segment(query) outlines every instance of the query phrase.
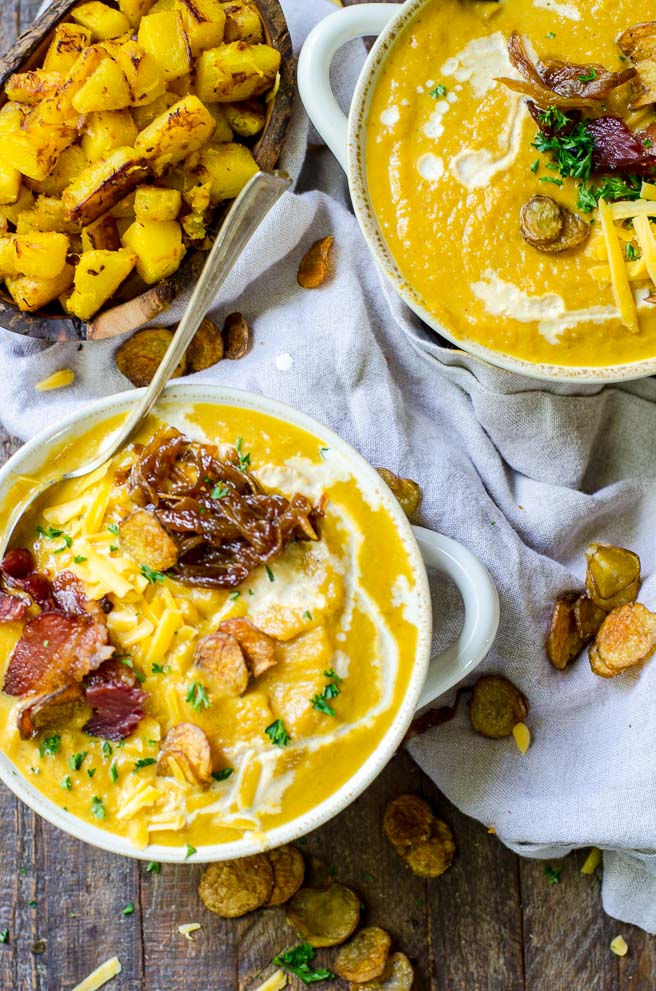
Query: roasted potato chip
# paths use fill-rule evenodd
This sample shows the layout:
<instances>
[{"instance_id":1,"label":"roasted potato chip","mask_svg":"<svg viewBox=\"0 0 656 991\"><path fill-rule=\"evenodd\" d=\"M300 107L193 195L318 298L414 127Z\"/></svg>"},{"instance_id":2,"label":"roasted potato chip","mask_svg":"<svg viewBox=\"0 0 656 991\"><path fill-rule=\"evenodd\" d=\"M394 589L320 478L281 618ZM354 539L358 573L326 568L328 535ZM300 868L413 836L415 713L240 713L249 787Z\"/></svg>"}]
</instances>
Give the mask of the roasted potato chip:
<instances>
[{"instance_id":1,"label":"roasted potato chip","mask_svg":"<svg viewBox=\"0 0 656 991\"><path fill-rule=\"evenodd\" d=\"M390 957L387 965L381 977L362 983L352 983L350 987L351 991L411 991L414 979L414 972L411 964L405 954L396 952Z\"/></svg>"},{"instance_id":2,"label":"roasted potato chip","mask_svg":"<svg viewBox=\"0 0 656 991\"><path fill-rule=\"evenodd\" d=\"M579 597L576 592L559 596L554 609L546 643L547 655L552 664L559 670L563 670L582 652L584 641L578 630L575 613L575 606Z\"/></svg>"},{"instance_id":3,"label":"roasted potato chip","mask_svg":"<svg viewBox=\"0 0 656 991\"><path fill-rule=\"evenodd\" d=\"M172 331L164 328L146 328L138 331L121 345L116 354L115 361L119 371L123 374L137 387L147 386L151 382L170 343L173 335ZM173 379L185 373L187 361L184 356L172 375Z\"/></svg>"},{"instance_id":4,"label":"roasted potato chip","mask_svg":"<svg viewBox=\"0 0 656 991\"><path fill-rule=\"evenodd\" d=\"M476 732L489 738L503 738L511 735L514 725L525 720L530 708L525 697L517 687L505 677L498 675L482 675L474 686L472 696L469 703L469 714L471 725Z\"/></svg>"},{"instance_id":5,"label":"roasted potato chip","mask_svg":"<svg viewBox=\"0 0 656 991\"><path fill-rule=\"evenodd\" d=\"M291 899L300 888L303 882L305 871L305 864L302 854L295 846L286 845L269 851L268 855L274 871L274 884L272 892L266 904L270 907L282 905Z\"/></svg>"},{"instance_id":6,"label":"roasted potato chip","mask_svg":"<svg viewBox=\"0 0 656 991\"><path fill-rule=\"evenodd\" d=\"M177 563L178 551L175 543L152 513L144 509L138 509L119 523L119 538L122 549L139 565L144 565L158 572L166 571Z\"/></svg>"},{"instance_id":7,"label":"roasted potato chip","mask_svg":"<svg viewBox=\"0 0 656 991\"><path fill-rule=\"evenodd\" d=\"M331 253L334 240L333 236L327 236L315 242L300 262L297 279L300 286L306 289L313 289L322 286L326 281L331 273Z\"/></svg>"},{"instance_id":8,"label":"roasted potato chip","mask_svg":"<svg viewBox=\"0 0 656 991\"><path fill-rule=\"evenodd\" d=\"M353 891L341 884L336 883L324 889L301 888L289 903L287 909L287 922L296 929L302 938L313 946L318 947L339 945L349 938L358 926L360 917L360 901Z\"/></svg>"},{"instance_id":9,"label":"roasted potato chip","mask_svg":"<svg viewBox=\"0 0 656 991\"><path fill-rule=\"evenodd\" d=\"M252 334L244 315L236 312L228 315L224 323L223 331L224 357L229 360L237 360L245 356L250 350L252 346Z\"/></svg>"},{"instance_id":10,"label":"roasted potato chip","mask_svg":"<svg viewBox=\"0 0 656 991\"><path fill-rule=\"evenodd\" d=\"M208 368L220 361L224 353L224 343L220 332L214 323L206 317L200 325L187 350L187 359L190 372L198 372Z\"/></svg>"},{"instance_id":11,"label":"roasted potato chip","mask_svg":"<svg viewBox=\"0 0 656 991\"><path fill-rule=\"evenodd\" d=\"M431 825L430 838L412 844L399 852L403 860L415 875L426 878L434 878L443 874L452 864L456 849L450 828L443 821L433 818Z\"/></svg>"},{"instance_id":12,"label":"roasted potato chip","mask_svg":"<svg viewBox=\"0 0 656 991\"><path fill-rule=\"evenodd\" d=\"M372 926L361 929L352 940L341 948L337 954L333 966L335 973L345 980L352 981L358 984L378 978L384 973L391 945L391 938L386 931L376 926Z\"/></svg>"},{"instance_id":13,"label":"roasted potato chip","mask_svg":"<svg viewBox=\"0 0 656 991\"><path fill-rule=\"evenodd\" d=\"M574 604L574 614L577 630L579 635L583 640L586 643L596 635L607 613L596 605L586 592L577 598Z\"/></svg>"},{"instance_id":14,"label":"roasted potato chip","mask_svg":"<svg viewBox=\"0 0 656 991\"><path fill-rule=\"evenodd\" d=\"M656 615L640 603L632 603L615 608L605 619L589 652L590 665L594 673L604 677L612 677L631 667L642 664L651 657L656 649Z\"/></svg>"},{"instance_id":15,"label":"roasted potato chip","mask_svg":"<svg viewBox=\"0 0 656 991\"><path fill-rule=\"evenodd\" d=\"M651 58L656 57L656 21L641 23L626 30L619 38L617 44L624 55L636 62Z\"/></svg>"},{"instance_id":16,"label":"roasted potato chip","mask_svg":"<svg viewBox=\"0 0 656 991\"><path fill-rule=\"evenodd\" d=\"M520 230L525 241L537 250L548 253L557 253L580 246L589 238L591 227L583 218L564 207L560 206L548 196L534 196L526 203L520 213Z\"/></svg>"},{"instance_id":17,"label":"roasted potato chip","mask_svg":"<svg viewBox=\"0 0 656 991\"><path fill-rule=\"evenodd\" d=\"M75 713L86 704L83 692L78 684L61 688L51 693L29 697L20 706L17 717L17 725L21 739L28 739L38 734L41 730L52 727L69 723Z\"/></svg>"},{"instance_id":18,"label":"roasted potato chip","mask_svg":"<svg viewBox=\"0 0 656 991\"><path fill-rule=\"evenodd\" d=\"M216 632L203 638L198 642L193 662L203 673L212 692L221 696L238 697L244 693L248 685L249 673L241 646L235 637L225 632Z\"/></svg>"},{"instance_id":19,"label":"roasted potato chip","mask_svg":"<svg viewBox=\"0 0 656 991\"><path fill-rule=\"evenodd\" d=\"M182 722L172 727L163 740L157 764L157 773L161 776L176 776L171 760L175 760L180 770L190 784L206 784L211 780L212 762L210 744L203 730L191 722Z\"/></svg>"},{"instance_id":20,"label":"roasted potato chip","mask_svg":"<svg viewBox=\"0 0 656 991\"><path fill-rule=\"evenodd\" d=\"M620 606L635 601L640 587L640 558L630 550L612 545L597 543L591 543L586 550L587 569L586 574L586 588L593 602L607 612Z\"/></svg>"},{"instance_id":21,"label":"roasted potato chip","mask_svg":"<svg viewBox=\"0 0 656 991\"><path fill-rule=\"evenodd\" d=\"M631 109L637 109L648 106L656 101L656 58L650 58L642 61L636 64L637 75L633 80L631 86L631 100L630 105Z\"/></svg>"},{"instance_id":22,"label":"roasted potato chip","mask_svg":"<svg viewBox=\"0 0 656 991\"><path fill-rule=\"evenodd\" d=\"M405 513L410 518L415 514L421 502L422 494L420 486L412 479L400 477L388 469L384 468L377 468L378 472L391 490L397 499Z\"/></svg>"},{"instance_id":23,"label":"roasted potato chip","mask_svg":"<svg viewBox=\"0 0 656 991\"><path fill-rule=\"evenodd\" d=\"M234 918L239 917L262 906L268 901L274 886L274 872L270 861L265 853L213 864L206 869L199 884L199 895L206 907L212 912L224 918Z\"/></svg>"},{"instance_id":24,"label":"roasted potato chip","mask_svg":"<svg viewBox=\"0 0 656 991\"><path fill-rule=\"evenodd\" d=\"M257 677L276 664L275 640L255 627L250 621L243 617L225 620L219 626L218 631L226 633L233 637L238 641L249 669L253 677Z\"/></svg>"},{"instance_id":25,"label":"roasted potato chip","mask_svg":"<svg viewBox=\"0 0 656 991\"><path fill-rule=\"evenodd\" d=\"M415 843L428 840L431 834L431 825L434 819L434 815L428 803L417 795L407 794L398 797L389 802L385 810L383 821L383 829L386 836L395 848L402 849Z\"/></svg>"}]
</instances>

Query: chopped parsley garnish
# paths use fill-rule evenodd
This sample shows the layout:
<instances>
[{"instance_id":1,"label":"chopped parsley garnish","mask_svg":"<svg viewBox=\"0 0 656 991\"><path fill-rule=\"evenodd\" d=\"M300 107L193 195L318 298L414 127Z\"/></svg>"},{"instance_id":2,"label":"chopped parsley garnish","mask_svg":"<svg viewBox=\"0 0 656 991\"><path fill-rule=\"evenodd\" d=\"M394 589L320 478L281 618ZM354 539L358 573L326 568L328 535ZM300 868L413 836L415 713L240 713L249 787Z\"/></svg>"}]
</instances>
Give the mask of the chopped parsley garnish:
<instances>
[{"instance_id":1,"label":"chopped parsley garnish","mask_svg":"<svg viewBox=\"0 0 656 991\"><path fill-rule=\"evenodd\" d=\"M530 170L533 174L537 173L538 169L540 165L540 159L536 159L532 164L530 167Z\"/></svg>"},{"instance_id":2,"label":"chopped parsley garnish","mask_svg":"<svg viewBox=\"0 0 656 991\"><path fill-rule=\"evenodd\" d=\"M291 740L291 737L288 733L281 719L277 719L267 727L264 731L274 745L281 747L287 746Z\"/></svg>"},{"instance_id":3,"label":"chopped parsley garnish","mask_svg":"<svg viewBox=\"0 0 656 991\"><path fill-rule=\"evenodd\" d=\"M320 450L320 454L321 458L325 460L325 455L331 450L327 447L322 447Z\"/></svg>"},{"instance_id":4,"label":"chopped parsley garnish","mask_svg":"<svg viewBox=\"0 0 656 991\"><path fill-rule=\"evenodd\" d=\"M146 578L149 583L163 583L165 580L165 575L162 573L154 570L147 565L140 565L140 573Z\"/></svg>"},{"instance_id":5,"label":"chopped parsley garnish","mask_svg":"<svg viewBox=\"0 0 656 991\"><path fill-rule=\"evenodd\" d=\"M113 753L113 749L111 745L108 741L104 741L102 745L102 752L104 757L110 757Z\"/></svg>"},{"instance_id":6,"label":"chopped parsley garnish","mask_svg":"<svg viewBox=\"0 0 656 991\"><path fill-rule=\"evenodd\" d=\"M550 885L560 883L560 878L565 868L564 866L557 868L553 868L548 864L544 869L544 873L547 878Z\"/></svg>"},{"instance_id":7,"label":"chopped parsley garnish","mask_svg":"<svg viewBox=\"0 0 656 991\"><path fill-rule=\"evenodd\" d=\"M5 928L5 929L0 930L0 943L9 943L9 929Z\"/></svg>"},{"instance_id":8,"label":"chopped parsley garnish","mask_svg":"<svg viewBox=\"0 0 656 991\"><path fill-rule=\"evenodd\" d=\"M333 668L329 668L323 672L325 677L334 681L338 682L342 680L341 676L336 673Z\"/></svg>"},{"instance_id":9,"label":"chopped parsley garnish","mask_svg":"<svg viewBox=\"0 0 656 991\"><path fill-rule=\"evenodd\" d=\"M151 669L153 674L164 674L170 672L170 665L166 665L155 663L153 663Z\"/></svg>"},{"instance_id":10,"label":"chopped parsley garnish","mask_svg":"<svg viewBox=\"0 0 656 991\"><path fill-rule=\"evenodd\" d=\"M186 701L197 711L208 708L212 705L211 704L205 688L200 682L194 681L190 686L186 695Z\"/></svg>"},{"instance_id":11,"label":"chopped parsley garnish","mask_svg":"<svg viewBox=\"0 0 656 991\"><path fill-rule=\"evenodd\" d=\"M147 864L146 868L146 872L152 874L161 874L161 866L160 862L152 861Z\"/></svg>"},{"instance_id":12,"label":"chopped parsley garnish","mask_svg":"<svg viewBox=\"0 0 656 991\"><path fill-rule=\"evenodd\" d=\"M307 621L312 621L313 617L312 618L312 613L308 610L306 610L303 615L305 619L309 620Z\"/></svg>"},{"instance_id":13,"label":"chopped parsley garnish","mask_svg":"<svg viewBox=\"0 0 656 991\"><path fill-rule=\"evenodd\" d=\"M79 564L81 564L87 561L88 559L84 556L78 554L74 556L74 563Z\"/></svg>"},{"instance_id":14,"label":"chopped parsley garnish","mask_svg":"<svg viewBox=\"0 0 656 991\"><path fill-rule=\"evenodd\" d=\"M109 532L116 536L119 536L119 528L118 524L114 523L110 524L109 524L107 528Z\"/></svg>"},{"instance_id":15,"label":"chopped parsley garnish","mask_svg":"<svg viewBox=\"0 0 656 991\"><path fill-rule=\"evenodd\" d=\"M110 767L109 772L110 770L110 776L113 783L116 784L118 780L118 770L117 766L115 762L113 762Z\"/></svg>"},{"instance_id":16,"label":"chopped parsley garnish","mask_svg":"<svg viewBox=\"0 0 656 991\"><path fill-rule=\"evenodd\" d=\"M547 33L545 37L550 40L553 40L556 36L555 32L551 31Z\"/></svg>"},{"instance_id":17,"label":"chopped parsley garnish","mask_svg":"<svg viewBox=\"0 0 656 991\"><path fill-rule=\"evenodd\" d=\"M156 759L152 757L148 757L146 758L142 758L137 760L134 768L132 773L134 774L143 768L156 764Z\"/></svg>"},{"instance_id":18,"label":"chopped parsley garnish","mask_svg":"<svg viewBox=\"0 0 656 991\"><path fill-rule=\"evenodd\" d=\"M226 497L229 493L229 487L223 483L219 483L211 490L211 497L214 499L222 499Z\"/></svg>"},{"instance_id":19,"label":"chopped parsley garnish","mask_svg":"<svg viewBox=\"0 0 656 991\"><path fill-rule=\"evenodd\" d=\"M241 593L238 590L233 592L228 596L228 600L231 601L235 601L240 598Z\"/></svg>"},{"instance_id":20,"label":"chopped parsley garnish","mask_svg":"<svg viewBox=\"0 0 656 991\"><path fill-rule=\"evenodd\" d=\"M583 82L587 82L595 80L597 77L596 71L593 66L589 66L587 73L578 75L578 79Z\"/></svg>"},{"instance_id":21,"label":"chopped parsley garnish","mask_svg":"<svg viewBox=\"0 0 656 991\"><path fill-rule=\"evenodd\" d=\"M245 472L251 465L251 457L250 453L243 454L243 437L238 437L235 445L239 460L238 467L240 471Z\"/></svg>"},{"instance_id":22,"label":"chopped parsley garnish","mask_svg":"<svg viewBox=\"0 0 656 991\"><path fill-rule=\"evenodd\" d=\"M94 817L101 820L106 817L106 812L105 807L101 798L97 796L93 796L91 803L91 812Z\"/></svg>"},{"instance_id":23,"label":"chopped parsley garnish","mask_svg":"<svg viewBox=\"0 0 656 991\"><path fill-rule=\"evenodd\" d=\"M212 778L218 782L224 781L230 777L233 773L233 768L229 767L212 773Z\"/></svg>"},{"instance_id":24,"label":"chopped parsley garnish","mask_svg":"<svg viewBox=\"0 0 656 991\"><path fill-rule=\"evenodd\" d=\"M96 767L87 769L87 774L90 779L93 778L96 772Z\"/></svg>"},{"instance_id":25,"label":"chopped parsley garnish","mask_svg":"<svg viewBox=\"0 0 656 991\"><path fill-rule=\"evenodd\" d=\"M196 848L192 845L187 843L186 846L185 860L190 858L192 856L197 852Z\"/></svg>"},{"instance_id":26,"label":"chopped parsley garnish","mask_svg":"<svg viewBox=\"0 0 656 991\"><path fill-rule=\"evenodd\" d=\"M328 701L334 699L341 694L341 690L336 681L332 679L333 671L329 669L330 673L324 672L325 676L331 679L320 694L316 694L311 700L312 707L318 711L331 716L336 717L335 711Z\"/></svg>"},{"instance_id":27,"label":"chopped parsley garnish","mask_svg":"<svg viewBox=\"0 0 656 991\"><path fill-rule=\"evenodd\" d=\"M141 672L136 669L134 663L133 658L129 655L125 655L119 658L119 662L130 668L134 672L135 676L140 683L143 683L145 680L145 675Z\"/></svg>"},{"instance_id":28,"label":"chopped parsley garnish","mask_svg":"<svg viewBox=\"0 0 656 991\"><path fill-rule=\"evenodd\" d=\"M36 525L36 532L41 536L46 537L49 539L56 539L64 534L64 530L50 526L46 528L40 525Z\"/></svg>"},{"instance_id":29,"label":"chopped parsley garnish","mask_svg":"<svg viewBox=\"0 0 656 991\"><path fill-rule=\"evenodd\" d=\"M130 902L122 909L121 914L125 916L133 914L135 911L135 907L133 902Z\"/></svg>"},{"instance_id":30,"label":"chopped parsley garnish","mask_svg":"<svg viewBox=\"0 0 656 991\"><path fill-rule=\"evenodd\" d=\"M570 176L586 181L590 175L595 144L594 140L587 130L585 123L580 122L572 126L570 119L554 106L549 106L545 112L539 115L539 122L543 129L537 133L533 146L540 152L550 154L562 177Z\"/></svg>"},{"instance_id":31,"label":"chopped parsley garnish","mask_svg":"<svg viewBox=\"0 0 656 991\"><path fill-rule=\"evenodd\" d=\"M328 703L323 694L316 694L311 700L312 707L318 711L330 716L335 717L336 715L335 711Z\"/></svg>"},{"instance_id":32,"label":"chopped parsley garnish","mask_svg":"<svg viewBox=\"0 0 656 991\"><path fill-rule=\"evenodd\" d=\"M552 177L541 177L539 180L540 182L553 184L559 187L563 187L563 181L559 179Z\"/></svg>"},{"instance_id":33,"label":"chopped parsley garnish","mask_svg":"<svg viewBox=\"0 0 656 991\"><path fill-rule=\"evenodd\" d=\"M273 964L283 968L296 976L306 985L325 980L331 980L335 978L335 974L327 968L314 969L311 965L316 953L315 949L309 943L304 942L274 957Z\"/></svg>"},{"instance_id":34,"label":"chopped parsley garnish","mask_svg":"<svg viewBox=\"0 0 656 991\"><path fill-rule=\"evenodd\" d=\"M640 253L636 246L631 243L627 243L625 247L625 253L627 261L634 261L640 259Z\"/></svg>"},{"instance_id":35,"label":"chopped parsley garnish","mask_svg":"<svg viewBox=\"0 0 656 991\"><path fill-rule=\"evenodd\" d=\"M39 745L39 752L41 757L56 755L59 749L61 741L61 737L58 733L42 739Z\"/></svg>"},{"instance_id":36,"label":"chopped parsley garnish","mask_svg":"<svg viewBox=\"0 0 656 991\"><path fill-rule=\"evenodd\" d=\"M583 183L578 188L577 206L584 212L591 212L596 209L599 200L603 199L610 202L622 199L635 200L640 198L642 179L638 176L621 176L605 177L598 186L591 183Z\"/></svg>"},{"instance_id":37,"label":"chopped parsley garnish","mask_svg":"<svg viewBox=\"0 0 656 991\"><path fill-rule=\"evenodd\" d=\"M265 568L269 581L271 582L275 581L275 576L273 572L270 567L266 564Z\"/></svg>"},{"instance_id":38,"label":"chopped parsley garnish","mask_svg":"<svg viewBox=\"0 0 656 991\"><path fill-rule=\"evenodd\" d=\"M437 99L445 97L447 93L447 87L443 84L438 84L434 89L430 91L429 95L434 98Z\"/></svg>"},{"instance_id":39,"label":"chopped parsley garnish","mask_svg":"<svg viewBox=\"0 0 656 991\"><path fill-rule=\"evenodd\" d=\"M69 774L62 779L61 783L61 787L67 791L71 791L72 787L72 782Z\"/></svg>"},{"instance_id":40,"label":"chopped parsley garnish","mask_svg":"<svg viewBox=\"0 0 656 991\"><path fill-rule=\"evenodd\" d=\"M643 145L645 148L649 148L653 147L653 142L649 139L648 138L643 140Z\"/></svg>"}]
</instances>

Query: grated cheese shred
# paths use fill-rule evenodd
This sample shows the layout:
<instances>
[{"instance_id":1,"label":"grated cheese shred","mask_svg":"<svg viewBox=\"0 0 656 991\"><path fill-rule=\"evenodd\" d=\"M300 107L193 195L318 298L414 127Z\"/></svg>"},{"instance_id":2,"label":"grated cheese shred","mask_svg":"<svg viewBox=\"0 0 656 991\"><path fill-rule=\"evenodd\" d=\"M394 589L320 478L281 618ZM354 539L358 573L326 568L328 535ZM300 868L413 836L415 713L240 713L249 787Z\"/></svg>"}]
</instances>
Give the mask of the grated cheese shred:
<instances>
[{"instance_id":1,"label":"grated cheese shred","mask_svg":"<svg viewBox=\"0 0 656 991\"><path fill-rule=\"evenodd\" d=\"M122 968L119 958L116 956L104 962L86 978L73 989L73 991L97 991L101 988L109 981L120 973Z\"/></svg>"},{"instance_id":2,"label":"grated cheese shred","mask_svg":"<svg viewBox=\"0 0 656 991\"><path fill-rule=\"evenodd\" d=\"M282 970L278 970L273 974L253 991L282 991L287 985L287 978Z\"/></svg>"},{"instance_id":3,"label":"grated cheese shred","mask_svg":"<svg viewBox=\"0 0 656 991\"><path fill-rule=\"evenodd\" d=\"M178 931L183 937L189 941L193 942L193 933L201 929L201 923L188 923L186 924L182 924L178 926Z\"/></svg>"},{"instance_id":4,"label":"grated cheese shred","mask_svg":"<svg viewBox=\"0 0 656 991\"><path fill-rule=\"evenodd\" d=\"M636 306L625 265L622 249L614 224L614 218L613 207L601 199L599 203L599 213L602 229L606 244L610 269L613 297L624 326L632 333L639 333L640 329ZM654 210L656 216L656 203L649 204Z\"/></svg>"},{"instance_id":5,"label":"grated cheese shred","mask_svg":"<svg viewBox=\"0 0 656 991\"><path fill-rule=\"evenodd\" d=\"M75 374L71 368L66 368L55 372L39 382L35 384L34 388L38 391L49 391L65 387L71 385L75 379Z\"/></svg>"}]
</instances>

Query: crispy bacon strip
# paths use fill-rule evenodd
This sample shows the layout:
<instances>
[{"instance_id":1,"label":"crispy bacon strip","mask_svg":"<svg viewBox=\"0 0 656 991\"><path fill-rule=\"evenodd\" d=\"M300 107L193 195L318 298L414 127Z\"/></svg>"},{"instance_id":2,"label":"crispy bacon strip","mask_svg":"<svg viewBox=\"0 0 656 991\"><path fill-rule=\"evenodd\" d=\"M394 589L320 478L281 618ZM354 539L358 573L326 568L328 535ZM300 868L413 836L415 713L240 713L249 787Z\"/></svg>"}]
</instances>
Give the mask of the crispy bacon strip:
<instances>
[{"instance_id":1,"label":"crispy bacon strip","mask_svg":"<svg viewBox=\"0 0 656 991\"><path fill-rule=\"evenodd\" d=\"M10 595L0 590L0 623L14 622L24 619L29 607L29 602L21 597Z\"/></svg>"},{"instance_id":2,"label":"crispy bacon strip","mask_svg":"<svg viewBox=\"0 0 656 991\"><path fill-rule=\"evenodd\" d=\"M590 120L586 124L586 130L593 138L595 146L592 162L592 172L599 174L606 173L651 175L656 169L656 154L652 148L645 147L640 137L632 132L619 117L607 115Z\"/></svg>"},{"instance_id":3,"label":"crispy bacon strip","mask_svg":"<svg viewBox=\"0 0 656 991\"><path fill-rule=\"evenodd\" d=\"M116 660L109 660L89 678L86 690L86 700L94 710L92 718L82 728L87 734L115 741L119 741L130 735L136 728L144 715L143 705L149 694L137 687L136 678L131 670Z\"/></svg>"}]
</instances>

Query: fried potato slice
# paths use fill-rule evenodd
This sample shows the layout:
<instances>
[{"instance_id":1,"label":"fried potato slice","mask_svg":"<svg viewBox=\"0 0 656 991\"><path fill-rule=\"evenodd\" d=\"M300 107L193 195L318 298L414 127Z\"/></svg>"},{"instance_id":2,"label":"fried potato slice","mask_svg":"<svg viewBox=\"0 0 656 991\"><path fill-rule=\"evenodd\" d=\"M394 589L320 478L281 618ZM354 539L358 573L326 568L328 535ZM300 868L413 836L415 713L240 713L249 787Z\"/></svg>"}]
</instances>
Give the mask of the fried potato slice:
<instances>
[{"instance_id":1,"label":"fried potato slice","mask_svg":"<svg viewBox=\"0 0 656 991\"><path fill-rule=\"evenodd\" d=\"M154 376L170 344L173 334L168 328L145 328L138 331L120 346L115 356L115 362L120 372L124 375L137 387L142 387L148 385ZM187 359L183 357L171 377L175 378L185 374Z\"/></svg>"},{"instance_id":2,"label":"fried potato slice","mask_svg":"<svg viewBox=\"0 0 656 991\"><path fill-rule=\"evenodd\" d=\"M219 625L218 631L226 633L233 637L238 641L247 664L253 677L257 677L276 664L275 640L260 630L244 617L225 620Z\"/></svg>"},{"instance_id":3,"label":"fried potato slice","mask_svg":"<svg viewBox=\"0 0 656 991\"><path fill-rule=\"evenodd\" d=\"M360 900L352 890L337 882L324 889L301 888L290 901L287 908L287 923L294 927L303 939L315 947L322 947L339 945L349 938L358 926L360 917Z\"/></svg>"},{"instance_id":4,"label":"fried potato slice","mask_svg":"<svg viewBox=\"0 0 656 991\"><path fill-rule=\"evenodd\" d=\"M220 331L210 319L205 318L201 323L187 350L187 359L189 367L189 371L195 373L211 367L222 359L224 352L224 342Z\"/></svg>"},{"instance_id":5,"label":"fried potato slice","mask_svg":"<svg viewBox=\"0 0 656 991\"><path fill-rule=\"evenodd\" d=\"M147 175L146 162L133 148L125 146L114 149L88 166L74 178L64 191L62 197L67 219L83 226L87 226L118 203L134 186L143 181Z\"/></svg>"},{"instance_id":6,"label":"fried potato slice","mask_svg":"<svg viewBox=\"0 0 656 991\"><path fill-rule=\"evenodd\" d=\"M282 905L291 899L300 888L303 882L305 871L305 863L302 855L296 846L286 845L267 852L274 872L274 886L266 905L270 907Z\"/></svg>"},{"instance_id":7,"label":"fried potato slice","mask_svg":"<svg viewBox=\"0 0 656 991\"><path fill-rule=\"evenodd\" d=\"M222 631L207 635L198 642L193 662L204 674L212 691L219 696L238 697L244 693L248 685L249 673L241 646L237 639L228 633Z\"/></svg>"},{"instance_id":8,"label":"fried potato slice","mask_svg":"<svg viewBox=\"0 0 656 991\"><path fill-rule=\"evenodd\" d=\"M635 601L640 587L640 558L633 551L620 547L596 542L590 544L586 550L587 569L586 574L586 589L594 603L607 612L620 606Z\"/></svg>"},{"instance_id":9,"label":"fried potato slice","mask_svg":"<svg viewBox=\"0 0 656 991\"><path fill-rule=\"evenodd\" d=\"M580 634L576 622L575 607L579 597L576 593L566 593L557 599L552 616L550 627L546 642L546 648L548 657L553 666L560 670L564 670L582 651L584 644L584 640Z\"/></svg>"},{"instance_id":10,"label":"fried potato slice","mask_svg":"<svg viewBox=\"0 0 656 991\"><path fill-rule=\"evenodd\" d=\"M590 665L594 673L604 677L613 677L631 667L642 664L651 657L656 649L656 615L640 603L630 603L614 609L605 619L589 652Z\"/></svg>"},{"instance_id":11,"label":"fried potato slice","mask_svg":"<svg viewBox=\"0 0 656 991\"><path fill-rule=\"evenodd\" d=\"M431 832L429 838L412 844L399 852L404 862L416 876L427 878L434 878L443 874L451 865L455 855L456 849L452 833L447 824L435 818L431 822Z\"/></svg>"},{"instance_id":12,"label":"fried potato slice","mask_svg":"<svg viewBox=\"0 0 656 991\"><path fill-rule=\"evenodd\" d=\"M350 987L351 991L411 991L414 980L414 972L411 964L405 954L397 952L392 955L381 977L364 983L351 983Z\"/></svg>"},{"instance_id":13,"label":"fried potato slice","mask_svg":"<svg viewBox=\"0 0 656 991\"><path fill-rule=\"evenodd\" d=\"M636 64L637 76L632 80L631 87L631 97L630 108L635 110L648 106L656 101L656 57L643 60Z\"/></svg>"},{"instance_id":14,"label":"fried potato slice","mask_svg":"<svg viewBox=\"0 0 656 991\"><path fill-rule=\"evenodd\" d=\"M182 722L172 727L166 735L162 743L157 764L157 774L161 776L169 776L173 774L171 761L173 758L190 784L207 784L211 780L212 768L211 748L207 737L201 728L191 722Z\"/></svg>"},{"instance_id":15,"label":"fried potato slice","mask_svg":"<svg viewBox=\"0 0 656 991\"><path fill-rule=\"evenodd\" d=\"M333 969L338 976L346 980L360 984L381 977L385 970L391 944L391 938L387 932L381 928L376 926L362 928L350 942L343 946L338 952L333 965Z\"/></svg>"},{"instance_id":16,"label":"fried potato slice","mask_svg":"<svg viewBox=\"0 0 656 991\"><path fill-rule=\"evenodd\" d=\"M206 907L212 912L224 918L234 918L242 916L262 906L268 901L274 886L274 871L267 854L255 854L253 856L212 864L204 872L199 885L199 895Z\"/></svg>"},{"instance_id":17,"label":"fried potato slice","mask_svg":"<svg viewBox=\"0 0 656 991\"><path fill-rule=\"evenodd\" d=\"M607 614L606 611L597 606L586 592L580 595L574 604L574 614L577 630L580 636L586 643L596 635L601 625Z\"/></svg>"},{"instance_id":18,"label":"fried potato slice","mask_svg":"<svg viewBox=\"0 0 656 991\"><path fill-rule=\"evenodd\" d=\"M299 266L297 278L299 284L302 288L309 289L317 288L323 285L331 274L331 256L334 238L330 235L316 241L311 247L301 261Z\"/></svg>"},{"instance_id":19,"label":"fried potato slice","mask_svg":"<svg viewBox=\"0 0 656 991\"><path fill-rule=\"evenodd\" d=\"M419 507L422 497L422 492L420 486L416 482L409 478L400 477L388 469L380 467L376 469L396 497L406 515L410 518L415 514Z\"/></svg>"},{"instance_id":20,"label":"fried potato slice","mask_svg":"<svg viewBox=\"0 0 656 991\"><path fill-rule=\"evenodd\" d=\"M636 62L656 56L656 21L651 21L638 24L626 30L619 38L617 44L624 55Z\"/></svg>"},{"instance_id":21,"label":"fried potato slice","mask_svg":"<svg viewBox=\"0 0 656 991\"><path fill-rule=\"evenodd\" d=\"M166 571L177 563L178 549L175 543L154 515L146 509L138 509L119 523L119 537L122 548L138 565L145 565L157 572Z\"/></svg>"},{"instance_id":22,"label":"fried potato slice","mask_svg":"<svg viewBox=\"0 0 656 991\"><path fill-rule=\"evenodd\" d=\"M503 738L511 735L514 726L525 719L529 710L528 702L520 690L508 679L499 675L482 675L474 686L472 696L469 703L469 714L471 725L476 732L488 738Z\"/></svg>"},{"instance_id":23,"label":"fried potato slice","mask_svg":"<svg viewBox=\"0 0 656 991\"><path fill-rule=\"evenodd\" d=\"M386 836L395 848L402 849L416 843L428 840L431 834L431 827L434 817L432 810L426 801L417 795L407 794L397 797L388 803L385 810L383 820L383 829Z\"/></svg>"},{"instance_id":24,"label":"fried potato slice","mask_svg":"<svg viewBox=\"0 0 656 991\"><path fill-rule=\"evenodd\" d=\"M252 332L243 314L237 312L227 315L223 329L224 357L229 360L238 360L246 355L252 347Z\"/></svg>"}]
</instances>

